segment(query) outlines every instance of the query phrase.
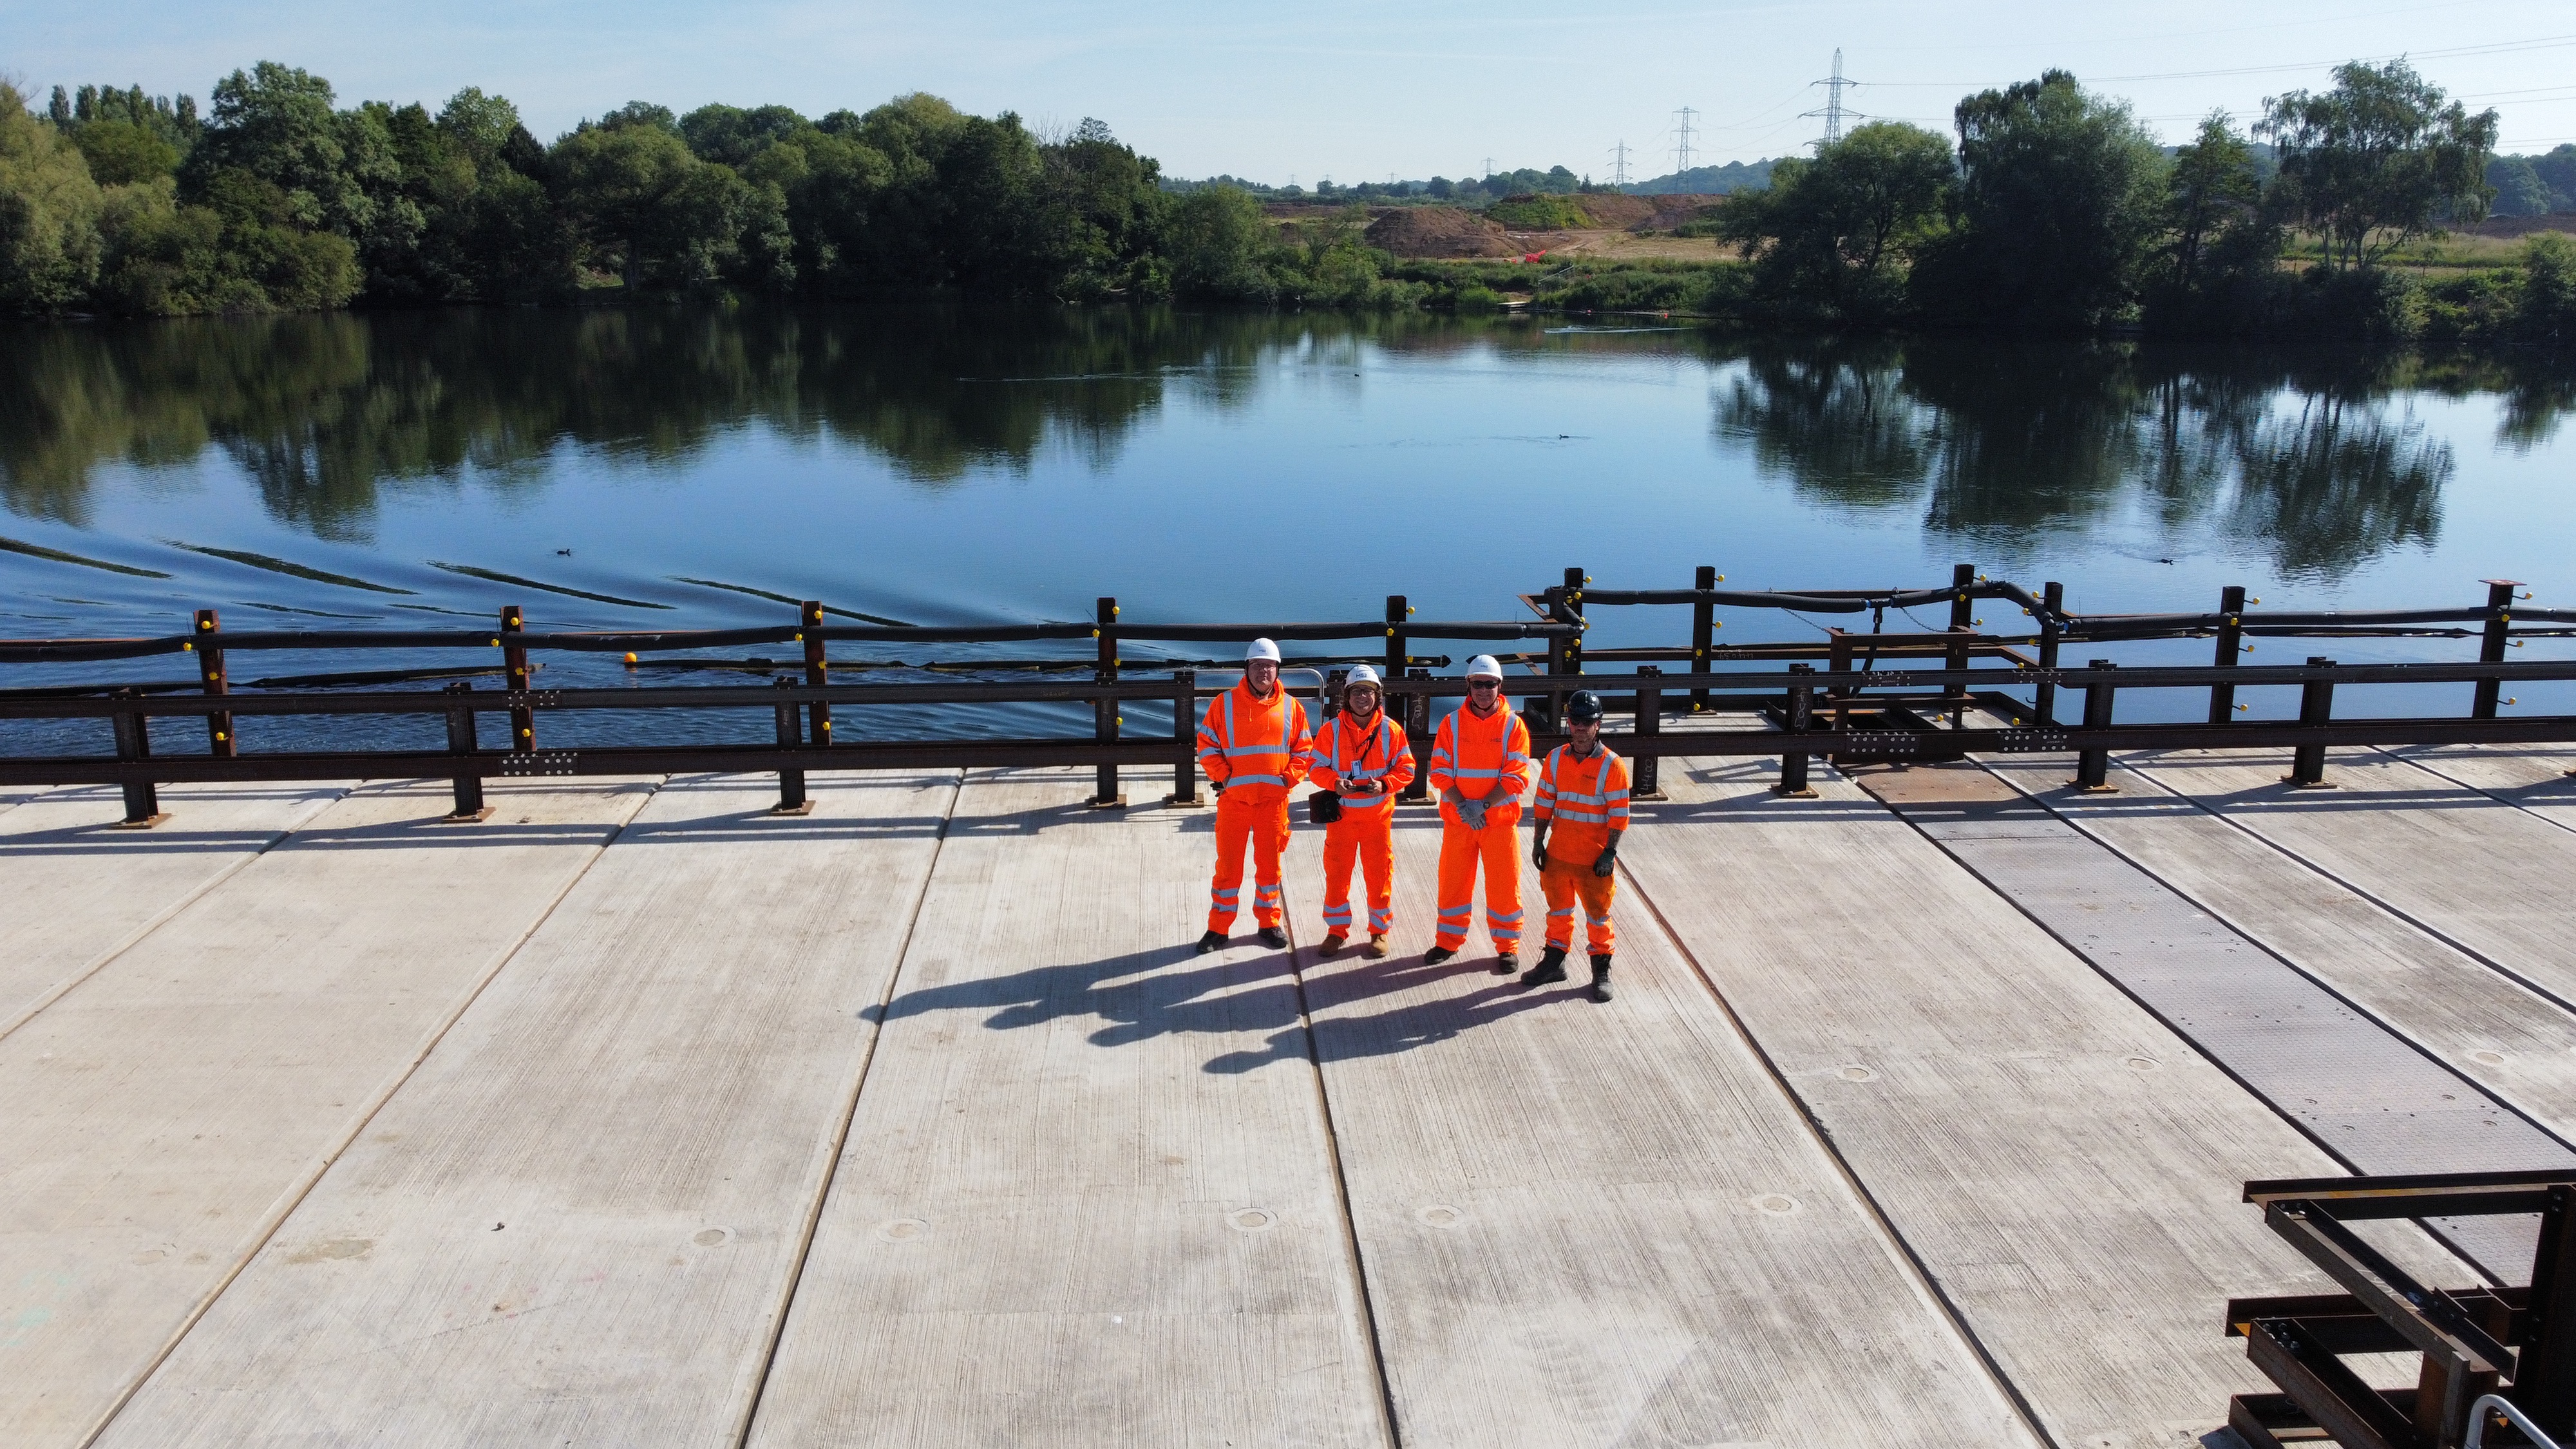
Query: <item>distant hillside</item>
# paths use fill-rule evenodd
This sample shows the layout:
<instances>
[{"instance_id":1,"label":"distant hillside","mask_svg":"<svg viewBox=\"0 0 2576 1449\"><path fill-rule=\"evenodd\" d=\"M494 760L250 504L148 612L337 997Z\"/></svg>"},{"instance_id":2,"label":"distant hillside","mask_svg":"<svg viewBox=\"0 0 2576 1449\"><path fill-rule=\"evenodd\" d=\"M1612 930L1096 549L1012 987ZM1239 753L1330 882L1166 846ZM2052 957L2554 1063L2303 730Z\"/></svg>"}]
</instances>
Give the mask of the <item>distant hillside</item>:
<instances>
[{"instance_id":1,"label":"distant hillside","mask_svg":"<svg viewBox=\"0 0 2576 1449\"><path fill-rule=\"evenodd\" d=\"M1701 166L1627 185L1619 189L1633 195L1660 195L1675 194L1722 195L1741 190L1763 189L1769 185L1773 158L1764 158L1751 163L1731 162L1721 166Z\"/></svg>"}]
</instances>

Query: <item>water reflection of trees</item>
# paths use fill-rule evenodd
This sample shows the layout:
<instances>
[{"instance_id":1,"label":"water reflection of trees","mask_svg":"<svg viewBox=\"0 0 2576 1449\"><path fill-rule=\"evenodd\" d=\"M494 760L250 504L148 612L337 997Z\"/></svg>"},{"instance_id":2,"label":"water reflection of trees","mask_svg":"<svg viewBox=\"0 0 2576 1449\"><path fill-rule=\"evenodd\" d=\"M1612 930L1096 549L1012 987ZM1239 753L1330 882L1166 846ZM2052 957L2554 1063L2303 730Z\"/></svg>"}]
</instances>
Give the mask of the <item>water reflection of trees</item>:
<instances>
[{"instance_id":1,"label":"water reflection of trees","mask_svg":"<svg viewBox=\"0 0 2576 1449\"><path fill-rule=\"evenodd\" d=\"M980 469L1026 469L1047 446L1066 447L1104 467L1140 420L1174 396L1222 408L1246 401L1263 360L1311 348L1315 323L1293 318L1196 316L1165 311L765 310L672 308L557 311L497 309L22 328L0 345L0 502L19 514L84 523L89 477L104 464L182 465L218 447L251 477L267 510L280 521L330 538L366 538L385 490L535 486L547 456L568 444L638 464L685 461L726 431L757 422L791 438L859 443L923 486L941 487ZM1385 325L1330 327L1330 346Z\"/></svg>"},{"instance_id":2,"label":"water reflection of trees","mask_svg":"<svg viewBox=\"0 0 2576 1449\"><path fill-rule=\"evenodd\" d=\"M2530 447L2573 401L2564 382L2541 377L2456 378L2431 375L2415 360L2190 353L2117 346L2001 344L1985 340L1750 345L1713 398L1715 431L1805 498L1866 510L1917 509L1928 529L1965 540L2007 564L2051 530L2082 528L2124 510L2148 511L2177 552L2218 539L2263 552L2286 575L2332 578L2393 547L2433 542L2440 528L2442 490L2456 468L2452 447L2410 414L2402 395L2412 390L2490 388L2505 394L2501 441Z\"/></svg>"}]
</instances>

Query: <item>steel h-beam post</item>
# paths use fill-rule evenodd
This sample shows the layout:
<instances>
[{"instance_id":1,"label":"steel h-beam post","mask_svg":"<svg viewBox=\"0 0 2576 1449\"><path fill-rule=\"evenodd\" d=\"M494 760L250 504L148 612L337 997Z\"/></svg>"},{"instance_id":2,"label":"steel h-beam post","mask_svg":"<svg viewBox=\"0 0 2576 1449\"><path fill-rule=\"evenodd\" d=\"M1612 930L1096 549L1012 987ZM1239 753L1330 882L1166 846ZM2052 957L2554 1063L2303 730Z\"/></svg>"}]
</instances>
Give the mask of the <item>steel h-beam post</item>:
<instances>
[{"instance_id":1,"label":"steel h-beam post","mask_svg":"<svg viewBox=\"0 0 2576 1449\"><path fill-rule=\"evenodd\" d=\"M2576 1189L2562 1184L2551 1187L2543 1213L2530 1286L2529 1321L2514 1383L2507 1395L2548 1432L2564 1440L2576 1427Z\"/></svg>"},{"instance_id":2,"label":"steel h-beam post","mask_svg":"<svg viewBox=\"0 0 2576 1449\"><path fill-rule=\"evenodd\" d=\"M2325 788L2329 783L2324 778L2326 745L2320 744L2295 746L2292 773L2283 779L2297 788ZM2303 685L2300 719L2301 725L2322 725L2330 722L2333 685L2331 680L2310 680ZM2336 661L2328 658L2313 656L2306 661L2311 668L2332 667Z\"/></svg>"},{"instance_id":3,"label":"steel h-beam post","mask_svg":"<svg viewBox=\"0 0 2576 1449\"><path fill-rule=\"evenodd\" d=\"M143 697L140 691L128 688L115 691L115 698L134 702L138 708L113 714L111 721L118 759L136 761L148 759L151 753L147 719L138 709ZM164 821L169 817L158 809L156 785L149 780L127 781L122 787L126 816L118 823L121 828L147 829Z\"/></svg>"},{"instance_id":4,"label":"steel h-beam post","mask_svg":"<svg viewBox=\"0 0 2576 1449\"><path fill-rule=\"evenodd\" d=\"M446 820L459 823L475 822L488 818L494 811L484 800L480 773L461 772L452 778L453 808ZM479 751L479 744L476 713L460 698L456 707L446 711L446 724L449 753L461 757L470 757ZM467 696L473 692L471 682L457 681L446 686L443 692L453 696Z\"/></svg>"},{"instance_id":5,"label":"steel h-beam post","mask_svg":"<svg viewBox=\"0 0 2576 1449\"><path fill-rule=\"evenodd\" d=\"M1410 803L1420 803L1429 799L1427 778L1432 739L1429 692L1425 691L1410 696L1406 705L1405 729L1418 765L1414 780L1407 786L1403 799ZM1408 669L1407 678L1427 682L1430 677L1428 669Z\"/></svg>"},{"instance_id":6,"label":"steel h-beam post","mask_svg":"<svg viewBox=\"0 0 2576 1449\"><path fill-rule=\"evenodd\" d=\"M1563 574L1564 622L1580 627L1582 620L1583 590L1588 578L1580 567L1568 567ZM1565 657L1568 667L1566 673L1578 675L1583 673L1583 637L1580 631L1566 638Z\"/></svg>"},{"instance_id":7,"label":"steel h-beam post","mask_svg":"<svg viewBox=\"0 0 2576 1449\"><path fill-rule=\"evenodd\" d=\"M1852 671L1855 636L1837 626L1828 626L1828 674L1845 675ZM1835 685L1828 689L1828 696L1833 702L1832 729L1839 732L1848 728L1847 701L1853 692L1849 685Z\"/></svg>"},{"instance_id":8,"label":"steel h-beam post","mask_svg":"<svg viewBox=\"0 0 2576 1449\"><path fill-rule=\"evenodd\" d=\"M202 691L208 695L223 695L229 692L217 611L209 608L196 611L194 644L199 663ZM233 716L229 711L207 716L211 755L231 758L237 754Z\"/></svg>"},{"instance_id":9,"label":"steel h-beam post","mask_svg":"<svg viewBox=\"0 0 2576 1449\"><path fill-rule=\"evenodd\" d=\"M1968 563L1954 564L1949 631L1954 634L1972 634L1975 628L1973 590L1976 583L1975 566ZM1971 647L1965 641L1948 645L1944 667L1951 670L1965 670L1971 662ZM1945 698L1964 700L1969 692L1964 684L1951 684L1944 687Z\"/></svg>"},{"instance_id":10,"label":"steel h-beam post","mask_svg":"<svg viewBox=\"0 0 2576 1449\"><path fill-rule=\"evenodd\" d=\"M1173 792L1165 803L1177 807L1195 807L1202 803L1197 790L1195 670L1175 669L1173 678L1174 744L1178 753Z\"/></svg>"},{"instance_id":11,"label":"steel h-beam post","mask_svg":"<svg viewBox=\"0 0 2576 1449\"><path fill-rule=\"evenodd\" d=\"M520 605L506 605L500 609L500 642L504 655L506 688L522 701L511 706L509 712L511 735L506 749L525 754L534 750L533 728L534 710L525 700L531 689L531 675L527 651L513 640L524 632L524 615Z\"/></svg>"},{"instance_id":12,"label":"steel h-beam post","mask_svg":"<svg viewBox=\"0 0 2576 1449\"><path fill-rule=\"evenodd\" d=\"M1402 677L1409 663L1409 635L1405 625L1410 610L1405 595L1391 594L1386 597L1385 621L1387 626L1385 650L1382 668L1382 680L1391 682Z\"/></svg>"},{"instance_id":13,"label":"steel h-beam post","mask_svg":"<svg viewBox=\"0 0 2576 1449\"><path fill-rule=\"evenodd\" d=\"M1816 794L1808 782L1809 755L1803 751L1789 750L1782 754L1781 779L1771 788L1775 794L1795 798L1815 798ZM1803 735L1812 729L1813 690L1811 684L1798 683L1790 685L1785 720L1787 732L1792 735ZM1787 666L1793 675L1809 675L1815 673L1811 665L1801 662Z\"/></svg>"},{"instance_id":14,"label":"steel h-beam post","mask_svg":"<svg viewBox=\"0 0 2576 1449\"><path fill-rule=\"evenodd\" d=\"M2517 582L2505 580L2488 580L2489 592L2479 658L2481 663L2502 663L2509 641L2510 611ZM2472 717L2489 720L2497 716L2502 681L2490 678L2476 681Z\"/></svg>"},{"instance_id":15,"label":"steel h-beam post","mask_svg":"<svg viewBox=\"0 0 2576 1449\"><path fill-rule=\"evenodd\" d=\"M780 798L772 814L801 816L811 814L814 805L807 795L805 773L801 768L781 768L780 773ZM803 743L798 706L793 702L783 702L775 706L775 727L777 743L782 749L795 750ZM793 681L782 675L774 680L774 687L781 689L794 688Z\"/></svg>"},{"instance_id":16,"label":"steel h-beam post","mask_svg":"<svg viewBox=\"0 0 2576 1449\"><path fill-rule=\"evenodd\" d=\"M2222 621L2217 631L2213 666L2229 668L2237 667L2242 651L2242 614L2247 594L2242 586L2228 586L2223 589L2220 611ZM2229 723L2234 712L2234 684L2212 684L2207 722L2216 725Z\"/></svg>"},{"instance_id":17,"label":"steel h-beam post","mask_svg":"<svg viewBox=\"0 0 2576 1449\"><path fill-rule=\"evenodd\" d=\"M826 656L826 642L820 634L824 621L824 608L820 602L809 600L800 605L800 636L807 685L816 689L828 685L828 662ZM832 745L833 724L829 702L817 700L809 705L811 729L807 739L814 748L823 748Z\"/></svg>"},{"instance_id":18,"label":"steel h-beam post","mask_svg":"<svg viewBox=\"0 0 2576 1449\"><path fill-rule=\"evenodd\" d=\"M2078 772L2072 783L2077 789L2089 793L2113 793L2118 789L2107 782L2108 749L2088 747L2079 751ZM2083 718L2084 729L2107 729L2112 725L2115 688L2108 680L2086 685ZM2109 670L2115 667L2112 661L2096 658L2088 663L2091 670Z\"/></svg>"},{"instance_id":19,"label":"steel h-beam post","mask_svg":"<svg viewBox=\"0 0 2576 1449\"><path fill-rule=\"evenodd\" d=\"M1708 597L1718 579L1714 566L1700 566L1696 571L1693 588L1702 596L1694 601L1691 644L1691 673L1706 674L1710 669L1715 626L1713 600ZM1706 711L1710 703L1710 691L1702 686L1691 691L1691 707L1694 712Z\"/></svg>"},{"instance_id":20,"label":"steel h-beam post","mask_svg":"<svg viewBox=\"0 0 2576 1449\"><path fill-rule=\"evenodd\" d=\"M2058 620L2062 617L2063 583L2052 581L2043 585L2037 665L2042 671L2057 669L2061 640ZM2043 728L2055 725L2056 683L2044 680L2035 687L2034 722Z\"/></svg>"},{"instance_id":21,"label":"steel h-beam post","mask_svg":"<svg viewBox=\"0 0 2576 1449\"><path fill-rule=\"evenodd\" d=\"M1644 739L1659 736L1662 694L1659 688L1640 682L1635 699L1634 733ZM1640 752L1632 770L1632 799L1660 801L1665 798L1659 788L1659 756ZM1636 672L1642 676L1659 676L1663 673L1659 666L1640 665Z\"/></svg>"},{"instance_id":22,"label":"steel h-beam post","mask_svg":"<svg viewBox=\"0 0 2576 1449\"><path fill-rule=\"evenodd\" d=\"M1119 610L1114 597L1099 597L1096 602L1096 683L1116 684L1120 665L1116 623ZM1119 789L1117 764L1109 763L1097 766L1095 794L1090 803L1096 808L1123 808L1127 802ZM1095 740L1106 745L1119 739L1119 699L1105 698L1095 701Z\"/></svg>"}]
</instances>

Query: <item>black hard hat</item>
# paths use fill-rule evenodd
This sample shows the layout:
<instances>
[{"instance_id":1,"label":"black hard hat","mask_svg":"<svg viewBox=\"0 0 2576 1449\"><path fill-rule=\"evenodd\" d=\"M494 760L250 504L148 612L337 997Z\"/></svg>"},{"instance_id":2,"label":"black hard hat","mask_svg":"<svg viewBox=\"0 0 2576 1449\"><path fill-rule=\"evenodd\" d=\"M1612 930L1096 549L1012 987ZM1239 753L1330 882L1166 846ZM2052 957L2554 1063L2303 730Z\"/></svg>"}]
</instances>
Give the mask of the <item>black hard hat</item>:
<instances>
[{"instance_id":1,"label":"black hard hat","mask_svg":"<svg viewBox=\"0 0 2576 1449\"><path fill-rule=\"evenodd\" d=\"M1598 697L1588 690L1577 690L1567 697L1566 712L1570 723L1597 723L1603 718L1603 708Z\"/></svg>"}]
</instances>

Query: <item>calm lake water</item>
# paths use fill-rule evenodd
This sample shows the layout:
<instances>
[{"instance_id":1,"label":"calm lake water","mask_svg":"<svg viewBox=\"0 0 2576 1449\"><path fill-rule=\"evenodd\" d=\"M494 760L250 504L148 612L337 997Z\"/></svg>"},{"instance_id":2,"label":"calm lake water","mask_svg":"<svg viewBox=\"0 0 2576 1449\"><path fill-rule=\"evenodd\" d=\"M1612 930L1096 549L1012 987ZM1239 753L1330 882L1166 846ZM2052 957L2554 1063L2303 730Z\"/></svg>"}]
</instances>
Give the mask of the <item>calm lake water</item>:
<instances>
[{"instance_id":1,"label":"calm lake water","mask_svg":"<svg viewBox=\"0 0 2576 1449\"><path fill-rule=\"evenodd\" d=\"M0 538L142 574L0 550L0 634L19 637L180 632L194 607L219 607L228 626L419 627L523 603L534 627L690 627L782 622L794 597L917 624L1088 619L1096 595L1117 595L1129 621L1373 617L1399 591L1427 618L1518 618L1516 599L1580 564L1604 587L1678 587L1712 563L1734 588L1907 588L1944 582L1954 561L2030 585L2058 578L2078 611L2205 609L2236 582L2276 607L2354 608L2479 603L2484 577L2522 579L2542 604L2576 604L2574 376L2305 354L1965 340L1792 341L1600 322L1183 315L1169 311L669 310L505 310L20 327L0 335ZM1601 610L1594 644L1682 642L1683 610ZM8 671L3 685L188 674L164 661ZM2474 657L2466 641L2337 641L2337 658ZM1813 636L1815 623L1764 611L1727 612L1724 641ZM353 663L273 653L235 659L237 681ZM567 686L626 676L609 661L554 661L543 682ZM2254 663L2328 651L2281 644Z\"/></svg>"}]
</instances>

